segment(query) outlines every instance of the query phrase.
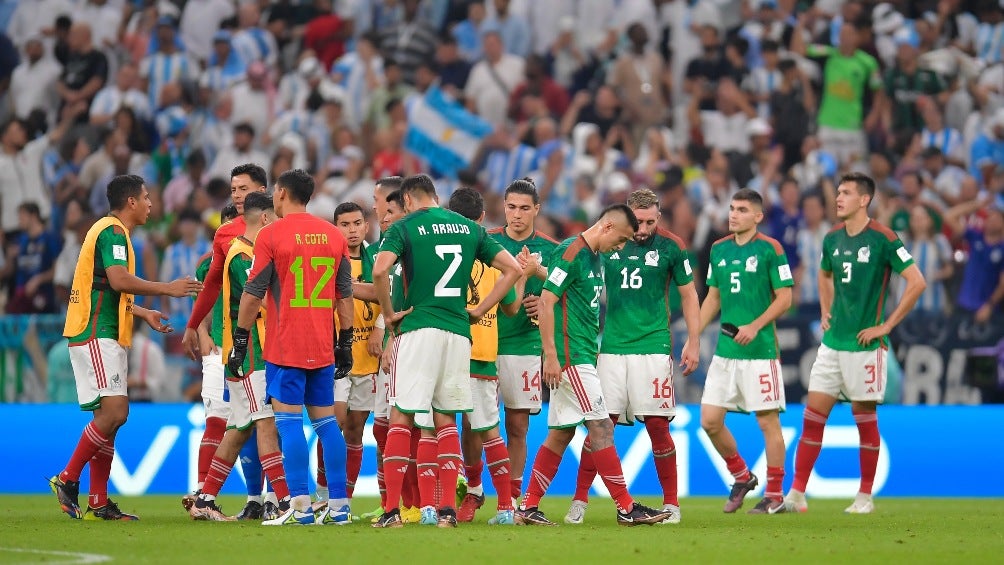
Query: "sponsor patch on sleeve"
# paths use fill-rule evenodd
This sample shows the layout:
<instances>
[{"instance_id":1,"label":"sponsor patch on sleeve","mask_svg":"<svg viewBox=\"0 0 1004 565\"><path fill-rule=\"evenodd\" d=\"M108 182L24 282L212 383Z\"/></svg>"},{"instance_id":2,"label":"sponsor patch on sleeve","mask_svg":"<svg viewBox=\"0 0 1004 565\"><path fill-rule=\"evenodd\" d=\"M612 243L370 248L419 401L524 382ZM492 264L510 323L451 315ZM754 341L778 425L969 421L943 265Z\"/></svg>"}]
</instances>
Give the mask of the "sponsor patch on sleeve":
<instances>
[{"instance_id":1,"label":"sponsor patch on sleeve","mask_svg":"<svg viewBox=\"0 0 1004 565\"><path fill-rule=\"evenodd\" d=\"M792 279L792 276L789 264L785 264L778 267L779 277L781 281L787 281Z\"/></svg>"},{"instance_id":2,"label":"sponsor patch on sleeve","mask_svg":"<svg viewBox=\"0 0 1004 565\"><path fill-rule=\"evenodd\" d=\"M685 272L688 276L693 274L693 271L689 261L689 259L685 259L683 263Z\"/></svg>"},{"instance_id":3,"label":"sponsor patch on sleeve","mask_svg":"<svg viewBox=\"0 0 1004 565\"><path fill-rule=\"evenodd\" d=\"M897 251L897 255L902 262L911 261L912 257L908 250L904 247L900 247Z\"/></svg>"},{"instance_id":4,"label":"sponsor patch on sleeve","mask_svg":"<svg viewBox=\"0 0 1004 565\"><path fill-rule=\"evenodd\" d=\"M557 286L561 286L563 282L567 277L567 273L562 269L558 267L553 267L550 271L550 273L548 277L548 281Z\"/></svg>"},{"instance_id":5,"label":"sponsor patch on sleeve","mask_svg":"<svg viewBox=\"0 0 1004 565\"><path fill-rule=\"evenodd\" d=\"M113 258L116 260L127 261L127 253L125 245L113 245Z\"/></svg>"}]
</instances>

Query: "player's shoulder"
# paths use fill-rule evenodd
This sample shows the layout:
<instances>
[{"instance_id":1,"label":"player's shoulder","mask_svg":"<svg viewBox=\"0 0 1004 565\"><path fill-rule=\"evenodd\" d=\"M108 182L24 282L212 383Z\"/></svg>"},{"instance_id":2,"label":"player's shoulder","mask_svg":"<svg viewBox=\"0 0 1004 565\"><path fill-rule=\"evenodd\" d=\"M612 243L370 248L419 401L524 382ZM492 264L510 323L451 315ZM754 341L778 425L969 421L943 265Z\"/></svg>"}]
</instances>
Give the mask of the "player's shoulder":
<instances>
[{"instance_id":1,"label":"player's shoulder","mask_svg":"<svg viewBox=\"0 0 1004 565\"><path fill-rule=\"evenodd\" d=\"M246 225L242 216L238 216L225 222L218 227L214 235L214 240L227 241L231 240L235 237L242 235L246 229Z\"/></svg>"},{"instance_id":2,"label":"player's shoulder","mask_svg":"<svg viewBox=\"0 0 1004 565\"><path fill-rule=\"evenodd\" d=\"M539 240L543 241L555 246L559 245L559 241L544 233L536 230L534 232L534 237Z\"/></svg>"},{"instance_id":3,"label":"player's shoulder","mask_svg":"<svg viewBox=\"0 0 1004 565\"><path fill-rule=\"evenodd\" d=\"M577 235L566 239L559 244L556 249L560 251L562 260L568 262L573 261L576 257L586 246L585 240L579 235Z\"/></svg>"},{"instance_id":4,"label":"player's shoulder","mask_svg":"<svg viewBox=\"0 0 1004 565\"><path fill-rule=\"evenodd\" d=\"M711 249L713 250L720 247L724 245L733 244L736 238L734 234L730 234L726 236L719 239L712 243Z\"/></svg>"},{"instance_id":5,"label":"player's shoulder","mask_svg":"<svg viewBox=\"0 0 1004 565\"><path fill-rule=\"evenodd\" d=\"M665 228L659 227L656 231L656 236L665 241L667 240L673 244L681 250L686 250L687 246L684 240L676 234Z\"/></svg>"},{"instance_id":6,"label":"player's shoulder","mask_svg":"<svg viewBox=\"0 0 1004 565\"><path fill-rule=\"evenodd\" d=\"M205 263L209 261L211 261L213 255L212 251L209 251L204 254L199 258L198 263L200 264Z\"/></svg>"},{"instance_id":7,"label":"player's shoulder","mask_svg":"<svg viewBox=\"0 0 1004 565\"><path fill-rule=\"evenodd\" d=\"M824 237L824 240L831 240L846 234L845 226L846 227L845 222L840 222L835 225L828 231Z\"/></svg>"},{"instance_id":8,"label":"player's shoulder","mask_svg":"<svg viewBox=\"0 0 1004 565\"><path fill-rule=\"evenodd\" d=\"M497 236L504 235L505 233L504 229L505 230L504 226L498 226L500 227L495 227L487 230L487 233L493 236Z\"/></svg>"},{"instance_id":9,"label":"player's shoulder","mask_svg":"<svg viewBox=\"0 0 1004 565\"><path fill-rule=\"evenodd\" d=\"M758 232L756 238L757 240L766 244L770 246L775 253L779 255L784 254L784 250L782 244L777 240L771 237L760 232Z\"/></svg>"},{"instance_id":10,"label":"player's shoulder","mask_svg":"<svg viewBox=\"0 0 1004 565\"><path fill-rule=\"evenodd\" d=\"M871 219L867 227L871 231L882 237L887 241L894 241L898 240L898 236L893 230L874 219Z\"/></svg>"}]
</instances>

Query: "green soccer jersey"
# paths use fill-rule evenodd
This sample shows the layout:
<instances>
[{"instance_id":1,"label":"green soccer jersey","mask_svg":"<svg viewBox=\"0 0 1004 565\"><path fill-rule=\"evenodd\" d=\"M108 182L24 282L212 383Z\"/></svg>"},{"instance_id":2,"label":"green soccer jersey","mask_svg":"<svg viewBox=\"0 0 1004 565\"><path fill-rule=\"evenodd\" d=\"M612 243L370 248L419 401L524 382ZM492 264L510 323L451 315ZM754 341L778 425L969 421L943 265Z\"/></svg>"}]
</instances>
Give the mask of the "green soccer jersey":
<instances>
[{"instance_id":1,"label":"green soccer jersey","mask_svg":"<svg viewBox=\"0 0 1004 565\"><path fill-rule=\"evenodd\" d=\"M91 287L90 310L87 327L79 335L69 338L69 343L74 346L97 338L119 339L119 313L120 293L112 289L108 281L106 271L108 267L117 266L128 268L127 257L128 242L126 233L118 226L107 226L98 236L95 243L94 260L94 282Z\"/></svg>"},{"instance_id":2,"label":"green soccer jersey","mask_svg":"<svg viewBox=\"0 0 1004 565\"><path fill-rule=\"evenodd\" d=\"M684 242L673 233L660 229L641 245L630 239L621 250L603 256L602 260L607 303L604 331L599 352L611 354L671 354L670 322L668 298L670 286L680 286L693 282L693 273Z\"/></svg>"},{"instance_id":3,"label":"green soccer jersey","mask_svg":"<svg viewBox=\"0 0 1004 565\"><path fill-rule=\"evenodd\" d=\"M451 211L440 208L427 208L413 212L390 227L380 250L394 252L400 259L403 281L403 309L415 309L401 321L400 333L426 328L435 328L470 338L470 323L467 311L467 289L473 264L476 259L490 265L497 254L503 251L502 247L489 236L482 226Z\"/></svg>"},{"instance_id":4,"label":"green soccer jersey","mask_svg":"<svg viewBox=\"0 0 1004 565\"><path fill-rule=\"evenodd\" d=\"M884 309L892 269L900 273L915 262L896 234L875 220L870 220L863 232L852 237L848 234L843 223L839 224L823 239L820 269L833 274L834 297L831 309L830 328L823 335L823 344L835 350L844 351L864 351L873 350L888 343L886 338L863 347L857 342L857 335L861 330L881 324L884 319Z\"/></svg>"},{"instance_id":5,"label":"green soccer jersey","mask_svg":"<svg viewBox=\"0 0 1004 565\"><path fill-rule=\"evenodd\" d=\"M522 306L515 316L508 316L499 311L499 355L527 355L540 356L541 346L539 328L535 322L529 319L524 308ZM528 239L516 240L507 235L504 227L490 230L489 234L505 249L514 256L518 255L525 245L545 268L550 256L558 243L545 235L535 231ZM545 282L537 277L528 277L523 294L539 296Z\"/></svg>"},{"instance_id":6,"label":"green soccer jersey","mask_svg":"<svg viewBox=\"0 0 1004 565\"><path fill-rule=\"evenodd\" d=\"M253 263L253 257L244 253L240 253L231 260L228 269L228 275L230 287L230 294L229 315L231 327L236 327L241 298ZM245 359L243 367L245 374L249 374L253 371L259 371L264 370L263 349L263 342L262 337L259 333L259 327L256 322L252 327L249 355ZM222 337L222 323L219 333Z\"/></svg>"},{"instance_id":7,"label":"green soccer jersey","mask_svg":"<svg viewBox=\"0 0 1004 565\"><path fill-rule=\"evenodd\" d=\"M559 361L563 367L574 365L595 365L598 353L599 317L600 296L603 290L602 263L599 255L591 250L583 237L579 235L565 240L552 253L549 260L549 275L542 288L551 292L560 298L554 307L554 337Z\"/></svg>"},{"instance_id":8,"label":"green soccer jersey","mask_svg":"<svg viewBox=\"0 0 1004 565\"><path fill-rule=\"evenodd\" d=\"M881 88L882 82L877 61L870 55L859 49L849 57L841 54L837 48L829 46L808 46L807 53L810 57L827 57L824 67L824 88L818 118L819 126L842 130L859 130L863 120L863 102L866 88L873 91Z\"/></svg>"},{"instance_id":9,"label":"green soccer jersey","mask_svg":"<svg viewBox=\"0 0 1004 565\"><path fill-rule=\"evenodd\" d=\"M792 287L794 283L789 265L781 243L758 232L753 239L742 245L737 244L734 234L719 240L711 248L707 280L708 285L719 289L721 300L721 322L742 326L752 322L766 311L774 299L774 290L785 287ZM726 336L719 336L715 354L721 357L735 359L778 359L778 350L774 322L761 329L753 340L744 347Z\"/></svg>"},{"instance_id":10,"label":"green soccer jersey","mask_svg":"<svg viewBox=\"0 0 1004 565\"><path fill-rule=\"evenodd\" d=\"M211 324L209 330L209 334L215 345L222 346L223 320L223 309L222 292L213 305ZM199 264L196 270L196 277L200 282L204 282L212 259L212 253L205 256Z\"/></svg>"}]
</instances>

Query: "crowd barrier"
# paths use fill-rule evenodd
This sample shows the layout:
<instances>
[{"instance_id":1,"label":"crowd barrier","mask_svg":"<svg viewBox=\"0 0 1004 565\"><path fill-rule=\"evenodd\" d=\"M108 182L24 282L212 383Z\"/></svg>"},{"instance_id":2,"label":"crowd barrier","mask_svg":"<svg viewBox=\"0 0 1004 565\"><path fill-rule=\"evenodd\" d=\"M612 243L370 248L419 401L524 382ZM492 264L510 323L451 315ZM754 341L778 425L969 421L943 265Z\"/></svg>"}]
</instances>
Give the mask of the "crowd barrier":
<instances>
[{"instance_id":1,"label":"crowd barrier","mask_svg":"<svg viewBox=\"0 0 1004 565\"><path fill-rule=\"evenodd\" d=\"M1004 452L993 438L1004 417L1004 405L978 406L885 406L880 409L879 424L882 442L874 492L883 497L1004 497L1004 482L994 479L1004 464ZM117 435L110 485L113 492L129 495L181 493L195 489L197 453L203 429L202 405L176 404L133 404L129 420ZM8 457L0 493L48 493L46 478L62 469L90 416L71 405L0 404L0 420L18 423L8 438ZM727 496L732 477L699 425L699 406L681 404L671 429L677 448L681 496ZM857 492L859 471L857 443L858 435L848 405L837 406L825 432L823 449L808 488L809 496L850 498ZM651 446L643 425L618 426L615 441L630 491L644 496L661 493L651 456ZM763 479L766 467L761 434L753 416L731 415L727 420L752 471ZM574 491L578 452L585 435L581 427L548 492L568 496ZM790 485L797 438L801 430L802 406L792 404L781 418L787 450L785 489ZM376 495L375 442L367 425L362 471L356 490L358 495ZM546 410L532 419L528 441L531 459L547 433ZM243 493L243 479L238 471L227 481L224 492ZM309 426L304 426L312 448L317 440ZM597 479L593 493L605 494ZM486 489L491 493L491 482L485 481Z\"/></svg>"}]
</instances>

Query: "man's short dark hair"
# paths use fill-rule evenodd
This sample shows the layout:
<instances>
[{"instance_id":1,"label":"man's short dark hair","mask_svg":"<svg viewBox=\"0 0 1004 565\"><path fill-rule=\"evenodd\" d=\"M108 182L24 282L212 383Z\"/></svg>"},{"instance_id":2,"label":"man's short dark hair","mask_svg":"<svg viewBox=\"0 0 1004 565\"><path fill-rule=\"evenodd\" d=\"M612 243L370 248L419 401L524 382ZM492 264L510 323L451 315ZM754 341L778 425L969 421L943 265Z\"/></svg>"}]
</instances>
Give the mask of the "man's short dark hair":
<instances>
[{"instance_id":1,"label":"man's short dark hair","mask_svg":"<svg viewBox=\"0 0 1004 565\"><path fill-rule=\"evenodd\" d=\"M876 189L876 185L873 179L864 173L856 172L852 172L846 174L841 177L837 185L838 187L845 182L854 183L860 195L867 195L874 200Z\"/></svg>"},{"instance_id":2,"label":"man's short dark hair","mask_svg":"<svg viewBox=\"0 0 1004 565\"><path fill-rule=\"evenodd\" d=\"M618 203L607 206L601 213L600 218L601 219L611 214L622 214L626 219L632 228L633 232L639 230L639 222L633 210L625 204Z\"/></svg>"},{"instance_id":3,"label":"man's short dark hair","mask_svg":"<svg viewBox=\"0 0 1004 565\"><path fill-rule=\"evenodd\" d=\"M396 203L403 211L404 207L403 192L400 190L396 190L387 195L386 200L387 203Z\"/></svg>"},{"instance_id":4,"label":"man's short dark hair","mask_svg":"<svg viewBox=\"0 0 1004 565\"><path fill-rule=\"evenodd\" d=\"M315 184L312 176L302 169L291 169L281 174L276 181L276 185L285 189L290 195L292 200L301 204L308 204L314 192Z\"/></svg>"},{"instance_id":5,"label":"man's short dark hair","mask_svg":"<svg viewBox=\"0 0 1004 565\"><path fill-rule=\"evenodd\" d=\"M450 197L447 208L452 211L457 213L472 221L479 221L484 213L484 200L481 194L472 188L462 187L456 190Z\"/></svg>"},{"instance_id":6,"label":"man's short dark hair","mask_svg":"<svg viewBox=\"0 0 1004 565\"><path fill-rule=\"evenodd\" d=\"M124 209L127 203L129 198L138 198L142 192L142 189L145 181L142 177L135 175L121 175L113 178L109 183L107 187L107 197L109 202L110 210L116 211Z\"/></svg>"},{"instance_id":7,"label":"man's short dark hair","mask_svg":"<svg viewBox=\"0 0 1004 565\"><path fill-rule=\"evenodd\" d=\"M201 149L197 149L192 151L186 159L186 165L188 168L199 167L205 167L207 163L205 155Z\"/></svg>"},{"instance_id":8,"label":"man's short dark hair","mask_svg":"<svg viewBox=\"0 0 1004 565\"><path fill-rule=\"evenodd\" d=\"M244 215L249 216L255 213L265 212L270 210L274 210L274 205L272 197L262 192L252 192L245 196L244 205Z\"/></svg>"},{"instance_id":9,"label":"man's short dark hair","mask_svg":"<svg viewBox=\"0 0 1004 565\"><path fill-rule=\"evenodd\" d=\"M221 211L221 223L233 220L239 215L236 206L233 204L227 204Z\"/></svg>"},{"instance_id":10,"label":"man's short dark hair","mask_svg":"<svg viewBox=\"0 0 1004 565\"><path fill-rule=\"evenodd\" d=\"M42 218L40 208L38 204L34 201L30 201L21 203L17 208L19 212L23 212L32 216L39 220Z\"/></svg>"},{"instance_id":11,"label":"man's short dark hair","mask_svg":"<svg viewBox=\"0 0 1004 565\"><path fill-rule=\"evenodd\" d=\"M233 178L240 175L248 175L252 181L254 183L260 186L267 186L267 173L263 167L253 163L245 163L232 168L230 177Z\"/></svg>"},{"instance_id":12,"label":"man's short dark hair","mask_svg":"<svg viewBox=\"0 0 1004 565\"><path fill-rule=\"evenodd\" d=\"M536 188L534 181L528 177L523 177L525 178L515 180L508 185L504 193L504 198L507 198L511 194L520 194L530 196L534 204L539 204L539 194Z\"/></svg>"},{"instance_id":13,"label":"man's short dark hair","mask_svg":"<svg viewBox=\"0 0 1004 565\"><path fill-rule=\"evenodd\" d=\"M365 218L365 212L359 204L349 201L351 202L343 202L336 207L333 218L336 224L338 221L340 216L351 213L358 212L363 215L364 220Z\"/></svg>"},{"instance_id":14,"label":"man's short dark hair","mask_svg":"<svg viewBox=\"0 0 1004 565\"><path fill-rule=\"evenodd\" d=\"M761 48L761 52L778 52L780 47L779 43L776 41L771 39L767 39L762 43Z\"/></svg>"},{"instance_id":15,"label":"man's short dark hair","mask_svg":"<svg viewBox=\"0 0 1004 565\"><path fill-rule=\"evenodd\" d=\"M753 204L763 209L763 198L757 191L747 188L742 188L735 193L732 197L732 201L744 201Z\"/></svg>"},{"instance_id":16,"label":"man's short dark hair","mask_svg":"<svg viewBox=\"0 0 1004 565\"><path fill-rule=\"evenodd\" d=\"M420 192L430 197L436 197L436 191L434 183L429 175L422 174L409 176L403 180L400 190L404 194L412 194L416 192Z\"/></svg>"},{"instance_id":17,"label":"man's short dark hair","mask_svg":"<svg viewBox=\"0 0 1004 565\"><path fill-rule=\"evenodd\" d=\"M246 122L242 122L235 125L233 129L234 133L245 133L253 137L254 137L255 133L254 127L250 123Z\"/></svg>"},{"instance_id":18,"label":"man's short dark hair","mask_svg":"<svg viewBox=\"0 0 1004 565\"><path fill-rule=\"evenodd\" d=\"M404 179L399 176L388 176L380 179L376 182L376 186L380 187L380 190L387 189L391 191L396 191L400 189Z\"/></svg>"}]
</instances>

